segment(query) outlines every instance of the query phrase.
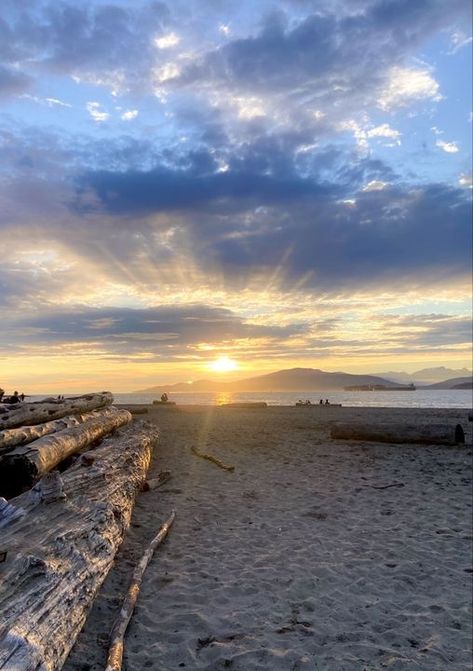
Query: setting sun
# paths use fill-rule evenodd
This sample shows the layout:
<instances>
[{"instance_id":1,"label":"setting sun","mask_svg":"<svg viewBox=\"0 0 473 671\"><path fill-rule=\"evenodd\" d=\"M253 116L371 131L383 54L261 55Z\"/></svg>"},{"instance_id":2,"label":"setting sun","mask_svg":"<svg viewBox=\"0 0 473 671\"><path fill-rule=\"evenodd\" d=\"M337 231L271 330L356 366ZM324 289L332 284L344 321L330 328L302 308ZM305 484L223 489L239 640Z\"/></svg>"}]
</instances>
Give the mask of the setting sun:
<instances>
[{"instance_id":1,"label":"setting sun","mask_svg":"<svg viewBox=\"0 0 473 671\"><path fill-rule=\"evenodd\" d=\"M237 363L226 356L222 356L213 362L209 366L210 370L220 373L224 373L236 370L238 367Z\"/></svg>"}]
</instances>

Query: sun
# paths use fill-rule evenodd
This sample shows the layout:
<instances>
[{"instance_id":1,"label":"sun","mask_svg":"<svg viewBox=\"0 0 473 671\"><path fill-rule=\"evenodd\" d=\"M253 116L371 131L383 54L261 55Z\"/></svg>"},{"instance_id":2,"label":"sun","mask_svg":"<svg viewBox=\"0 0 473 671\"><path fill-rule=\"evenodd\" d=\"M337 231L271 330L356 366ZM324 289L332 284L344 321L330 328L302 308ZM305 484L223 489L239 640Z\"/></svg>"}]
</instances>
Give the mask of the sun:
<instances>
[{"instance_id":1,"label":"sun","mask_svg":"<svg viewBox=\"0 0 473 671\"><path fill-rule=\"evenodd\" d=\"M222 356L217 359L209 365L209 369L215 372L222 373L230 372L236 370L238 367L237 363L233 360L226 356Z\"/></svg>"}]
</instances>

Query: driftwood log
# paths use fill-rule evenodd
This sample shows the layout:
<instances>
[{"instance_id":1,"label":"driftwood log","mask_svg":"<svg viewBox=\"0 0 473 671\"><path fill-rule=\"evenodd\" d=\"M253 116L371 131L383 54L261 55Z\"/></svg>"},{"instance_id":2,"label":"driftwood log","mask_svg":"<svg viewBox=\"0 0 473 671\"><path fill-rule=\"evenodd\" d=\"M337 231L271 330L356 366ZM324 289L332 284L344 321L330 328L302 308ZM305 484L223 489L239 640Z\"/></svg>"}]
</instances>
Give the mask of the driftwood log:
<instances>
[{"instance_id":1,"label":"driftwood log","mask_svg":"<svg viewBox=\"0 0 473 671\"><path fill-rule=\"evenodd\" d=\"M16 404L15 406L9 406L8 409L0 414L0 430L25 426L29 426L61 418L73 414L79 414L107 406L113 404L113 395L109 392L101 392L103 393L90 394L77 397L67 398L60 402L55 401L45 402Z\"/></svg>"},{"instance_id":2,"label":"driftwood log","mask_svg":"<svg viewBox=\"0 0 473 671\"><path fill-rule=\"evenodd\" d=\"M95 417L104 416L110 409L110 407L81 414L66 416L60 419L47 422L36 425L13 428L0 431L0 455L9 451L16 447L30 443L44 436L77 426Z\"/></svg>"},{"instance_id":3,"label":"driftwood log","mask_svg":"<svg viewBox=\"0 0 473 671\"><path fill-rule=\"evenodd\" d=\"M44 493L42 480L30 491L9 502L6 522L1 531L0 549L6 552L6 559L0 566L0 671L57 671L61 668L85 620L88 611L100 586L111 567L117 549L129 524L136 493L141 489L150 461L153 444L157 437L157 427L134 424L120 431L120 435L106 439L93 453L95 458L91 467L79 460L61 476L56 498L50 481ZM16 510L20 517L12 515L11 508ZM3 518L0 508L0 526Z\"/></svg>"},{"instance_id":4,"label":"driftwood log","mask_svg":"<svg viewBox=\"0 0 473 671\"><path fill-rule=\"evenodd\" d=\"M358 424L347 424L337 423L331 429L331 439L366 441L399 444L453 445L465 443L465 437L463 429L460 424L455 425L434 424L415 426L396 424L388 424L369 426Z\"/></svg>"},{"instance_id":5,"label":"driftwood log","mask_svg":"<svg viewBox=\"0 0 473 671\"><path fill-rule=\"evenodd\" d=\"M121 671L122 665L124 645L124 637L136 603L140 589L144 573L152 557L157 546L161 544L166 537L173 523L175 516L175 511L172 511L170 516L162 526L158 533L148 546L145 552L136 566L134 571L119 615L112 629L110 638L111 642L108 654L107 661L106 671Z\"/></svg>"},{"instance_id":6,"label":"driftwood log","mask_svg":"<svg viewBox=\"0 0 473 671\"><path fill-rule=\"evenodd\" d=\"M0 494L7 497L20 492L31 485L46 473L52 470L65 459L93 444L132 420L131 414L127 411L114 408L107 408L105 412L97 414L82 424L43 437L31 443L16 448L0 457Z\"/></svg>"}]
</instances>

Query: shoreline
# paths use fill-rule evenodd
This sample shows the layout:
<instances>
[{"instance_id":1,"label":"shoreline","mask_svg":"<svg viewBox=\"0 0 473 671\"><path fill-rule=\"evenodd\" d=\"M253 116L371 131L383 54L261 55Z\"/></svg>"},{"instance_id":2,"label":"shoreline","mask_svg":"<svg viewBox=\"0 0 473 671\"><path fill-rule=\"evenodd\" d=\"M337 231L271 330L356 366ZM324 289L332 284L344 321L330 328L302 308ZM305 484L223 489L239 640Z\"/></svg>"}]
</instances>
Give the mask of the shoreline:
<instances>
[{"instance_id":1,"label":"shoreline","mask_svg":"<svg viewBox=\"0 0 473 671\"><path fill-rule=\"evenodd\" d=\"M161 488L138 496L129 532L65 667L65 671L96 671L104 661L103 641L119 608L135 561L173 507L177 514L171 534L148 567L125 641L126 669L193 669L251 671L405 669L466 671L471 661L471 447L439 447L334 441L329 438L330 425L342 417L372 422L395 418L416 422L434 419L454 424L460 418L471 444L471 429L466 410L355 408L324 408L325 418L311 407L219 408L212 406L150 406L142 419L158 424L162 433L148 477L156 477L161 470L170 470L172 479ZM190 453L192 445L236 467L229 473Z\"/></svg>"}]
</instances>

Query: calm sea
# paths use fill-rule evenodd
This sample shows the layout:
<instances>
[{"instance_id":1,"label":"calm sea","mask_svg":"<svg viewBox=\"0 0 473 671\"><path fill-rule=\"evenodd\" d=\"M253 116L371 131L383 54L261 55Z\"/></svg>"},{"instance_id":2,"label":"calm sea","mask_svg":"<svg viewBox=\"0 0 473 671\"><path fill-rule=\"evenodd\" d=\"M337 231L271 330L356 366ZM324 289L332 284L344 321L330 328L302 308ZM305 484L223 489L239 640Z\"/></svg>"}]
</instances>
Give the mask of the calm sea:
<instances>
[{"instance_id":1,"label":"calm sea","mask_svg":"<svg viewBox=\"0 0 473 671\"><path fill-rule=\"evenodd\" d=\"M214 405L233 402L249 402L264 401L271 405L282 405L289 406L293 405L300 399L318 403L320 399L327 399L332 403L341 403L346 406L358 407L362 406L379 407L472 408L473 398L471 390L418 390L414 391L386 392L381 391L365 392L347 392L343 391L329 392L283 392L221 393L194 393L190 392L170 393L169 400L174 401L179 405ZM150 404L155 399L159 399L160 394L132 394L114 393L116 403ZM167 390L163 387L163 392Z\"/></svg>"}]
</instances>

